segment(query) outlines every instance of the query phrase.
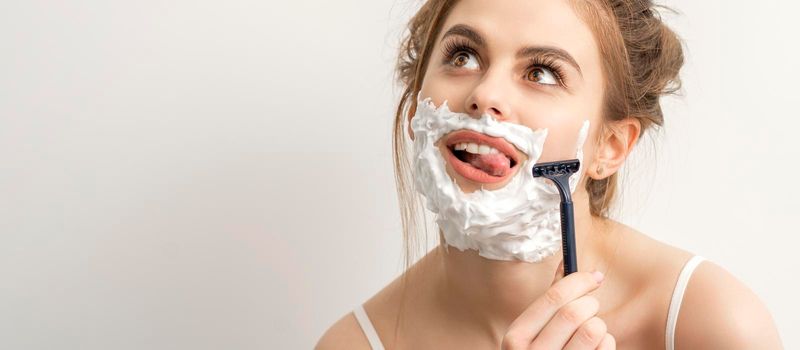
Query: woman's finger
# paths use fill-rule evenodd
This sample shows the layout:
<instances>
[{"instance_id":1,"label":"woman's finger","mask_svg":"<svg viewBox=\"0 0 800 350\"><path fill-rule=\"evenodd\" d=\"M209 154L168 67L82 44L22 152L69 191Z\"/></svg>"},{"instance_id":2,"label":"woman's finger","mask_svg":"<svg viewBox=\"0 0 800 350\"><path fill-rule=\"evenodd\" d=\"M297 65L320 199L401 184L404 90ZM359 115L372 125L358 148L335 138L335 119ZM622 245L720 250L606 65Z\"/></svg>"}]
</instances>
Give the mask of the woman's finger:
<instances>
[{"instance_id":1,"label":"woman's finger","mask_svg":"<svg viewBox=\"0 0 800 350\"><path fill-rule=\"evenodd\" d=\"M616 348L616 342L614 336L607 332L601 343L597 348L597 350L615 350Z\"/></svg>"},{"instance_id":2,"label":"woman's finger","mask_svg":"<svg viewBox=\"0 0 800 350\"><path fill-rule=\"evenodd\" d=\"M560 308L566 304L590 292L598 287L600 283L591 272L575 272L564 278L560 279L547 290L542 296L538 298L519 316L512 323L504 338L504 343L519 343L530 344L536 335L540 333L545 326Z\"/></svg>"},{"instance_id":3,"label":"woman's finger","mask_svg":"<svg viewBox=\"0 0 800 350\"><path fill-rule=\"evenodd\" d=\"M595 350L602 344L607 334L607 326L603 320L597 317L591 317L576 330L569 341L563 349L566 350Z\"/></svg>"},{"instance_id":4,"label":"woman's finger","mask_svg":"<svg viewBox=\"0 0 800 350\"><path fill-rule=\"evenodd\" d=\"M593 318L599 310L599 302L595 296L585 295L561 307L540 333L536 336L531 345L535 349L562 349L569 343L568 349L585 349L594 350L599 344L606 331L604 323L598 318Z\"/></svg>"}]
</instances>

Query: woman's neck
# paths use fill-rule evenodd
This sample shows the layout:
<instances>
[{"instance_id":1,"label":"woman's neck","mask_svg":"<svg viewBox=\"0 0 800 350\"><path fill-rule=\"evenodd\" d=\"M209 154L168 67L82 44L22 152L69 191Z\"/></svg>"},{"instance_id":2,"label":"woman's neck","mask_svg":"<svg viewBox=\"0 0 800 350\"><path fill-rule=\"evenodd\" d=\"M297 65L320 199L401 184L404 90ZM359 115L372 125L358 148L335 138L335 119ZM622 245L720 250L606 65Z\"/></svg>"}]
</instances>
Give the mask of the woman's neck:
<instances>
[{"instance_id":1,"label":"woman's neck","mask_svg":"<svg viewBox=\"0 0 800 350\"><path fill-rule=\"evenodd\" d=\"M453 247L449 247L443 242L435 250L439 271L435 289L436 304L443 309L444 314L458 318L458 323L466 323L488 333L496 339L501 339L506 329L517 316L549 288L563 259L561 250L537 263L493 260L482 257L474 250L461 251ZM606 220L590 215L588 201L575 201L576 248L578 255L578 266L580 271L605 270L607 262L603 239L597 239L606 236L607 229Z\"/></svg>"}]
</instances>

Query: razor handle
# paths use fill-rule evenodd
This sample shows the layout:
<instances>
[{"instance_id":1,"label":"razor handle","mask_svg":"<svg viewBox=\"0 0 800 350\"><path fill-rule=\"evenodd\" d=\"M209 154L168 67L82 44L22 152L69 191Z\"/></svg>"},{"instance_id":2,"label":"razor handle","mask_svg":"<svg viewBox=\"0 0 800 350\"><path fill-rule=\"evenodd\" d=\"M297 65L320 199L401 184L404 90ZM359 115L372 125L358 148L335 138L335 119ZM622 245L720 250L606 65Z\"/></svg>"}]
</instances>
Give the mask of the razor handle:
<instances>
[{"instance_id":1,"label":"razor handle","mask_svg":"<svg viewBox=\"0 0 800 350\"><path fill-rule=\"evenodd\" d=\"M577 259L575 237L575 233L573 209L573 202L564 202L562 201L560 205L562 240L562 246L564 269L564 275L565 277L570 274L577 271Z\"/></svg>"}]
</instances>

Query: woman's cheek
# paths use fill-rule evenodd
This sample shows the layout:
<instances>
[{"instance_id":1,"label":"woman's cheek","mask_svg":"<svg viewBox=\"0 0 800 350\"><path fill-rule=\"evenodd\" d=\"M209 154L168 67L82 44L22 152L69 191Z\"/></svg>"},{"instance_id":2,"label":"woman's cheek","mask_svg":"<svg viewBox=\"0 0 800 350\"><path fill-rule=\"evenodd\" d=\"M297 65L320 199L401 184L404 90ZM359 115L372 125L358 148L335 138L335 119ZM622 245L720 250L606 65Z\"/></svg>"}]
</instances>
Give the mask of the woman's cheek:
<instances>
[{"instance_id":1,"label":"woman's cheek","mask_svg":"<svg viewBox=\"0 0 800 350\"><path fill-rule=\"evenodd\" d=\"M465 101L468 97L474 82L476 78L471 75L454 75L439 71L431 71L426 75L420 90L423 98L430 97L437 106L446 101L451 111L464 112Z\"/></svg>"},{"instance_id":2,"label":"woman's cheek","mask_svg":"<svg viewBox=\"0 0 800 350\"><path fill-rule=\"evenodd\" d=\"M578 139L581 127L587 118L580 119L576 114L569 117L565 116L554 116L548 122L539 124L539 128L544 127L548 128L548 134L545 141L540 159L536 162L543 162L563 160L576 158ZM584 144L584 151L586 154L586 144Z\"/></svg>"}]
</instances>

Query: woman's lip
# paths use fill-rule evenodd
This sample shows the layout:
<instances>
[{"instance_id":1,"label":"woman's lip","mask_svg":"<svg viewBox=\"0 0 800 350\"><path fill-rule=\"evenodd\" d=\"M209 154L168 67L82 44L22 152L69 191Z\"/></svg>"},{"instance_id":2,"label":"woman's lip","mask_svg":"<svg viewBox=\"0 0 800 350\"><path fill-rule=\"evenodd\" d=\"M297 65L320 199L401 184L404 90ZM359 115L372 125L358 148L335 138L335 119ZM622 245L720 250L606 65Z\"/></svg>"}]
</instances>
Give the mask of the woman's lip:
<instances>
[{"instance_id":1,"label":"woman's lip","mask_svg":"<svg viewBox=\"0 0 800 350\"><path fill-rule=\"evenodd\" d=\"M452 167L455 172L456 172L466 179L476 182L489 184L502 182L514 175L517 169L520 165L519 161L512 167L509 170L504 176L494 176L474 167L470 164L463 162L457 158L450 147L445 147L445 157Z\"/></svg>"},{"instance_id":2,"label":"woman's lip","mask_svg":"<svg viewBox=\"0 0 800 350\"><path fill-rule=\"evenodd\" d=\"M519 164L520 160L515 147L507 141L501 137L491 137L484 134L469 130L459 130L451 133L445 140L445 145L448 149L453 145L458 143L469 142L491 146L507 156L517 164Z\"/></svg>"}]
</instances>

